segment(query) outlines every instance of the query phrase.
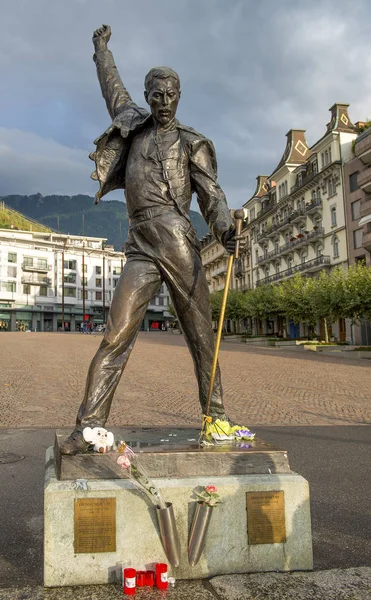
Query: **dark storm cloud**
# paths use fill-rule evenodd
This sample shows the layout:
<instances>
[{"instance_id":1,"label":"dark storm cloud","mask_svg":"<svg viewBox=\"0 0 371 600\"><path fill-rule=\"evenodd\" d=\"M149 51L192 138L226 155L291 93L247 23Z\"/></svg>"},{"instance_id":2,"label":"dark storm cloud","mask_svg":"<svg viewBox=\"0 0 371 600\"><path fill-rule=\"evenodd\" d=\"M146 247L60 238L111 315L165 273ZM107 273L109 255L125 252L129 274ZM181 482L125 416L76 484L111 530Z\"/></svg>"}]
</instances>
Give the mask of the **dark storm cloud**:
<instances>
[{"instance_id":1,"label":"dark storm cloud","mask_svg":"<svg viewBox=\"0 0 371 600\"><path fill-rule=\"evenodd\" d=\"M335 102L349 102L353 122L370 116L371 83L370 78L369 27L371 6L367 0L355 0L351 5L343 0L300 3L295 0L265 1L245 0L135 0L65 0L61 2L46 0L2 0L2 35L0 39L0 66L4 85L0 99L0 193L93 193L97 185L89 180L92 164L87 158L93 140L107 127L109 120L99 89L92 60L91 33L102 23L111 23L113 31L111 47L123 79L135 101L143 105L143 78L152 65L169 65L179 72L182 84L182 99L179 108L179 120L199 130L214 141L218 156L220 181L228 196L231 206L238 206L252 194L257 174L269 174L277 164L284 149L286 132L292 127L305 128L310 145L323 134L328 118L328 108Z\"/></svg>"}]
</instances>

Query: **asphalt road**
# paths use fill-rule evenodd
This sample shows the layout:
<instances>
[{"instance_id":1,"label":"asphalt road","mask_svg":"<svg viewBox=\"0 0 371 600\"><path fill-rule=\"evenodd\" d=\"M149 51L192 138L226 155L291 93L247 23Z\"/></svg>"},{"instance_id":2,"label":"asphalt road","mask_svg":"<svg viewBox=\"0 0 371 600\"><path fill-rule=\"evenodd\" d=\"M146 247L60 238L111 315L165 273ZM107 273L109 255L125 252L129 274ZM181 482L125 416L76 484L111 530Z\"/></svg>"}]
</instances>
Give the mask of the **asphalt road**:
<instances>
[{"instance_id":1,"label":"asphalt road","mask_svg":"<svg viewBox=\"0 0 371 600\"><path fill-rule=\"evenodd\" d=\"M371 426L265 427L254 428L251 423L251 429L255 430L259 437L288 450L291 468L306 478L310 485L314 558L315 570L364 566L371 564L370 496L371 492L370 464ZM3 588L27 585L41 585L43 570L43 486L45 449L53 444L54 430L42 428L0 429L0 584ZM18 462L8 463L1 462L6 452L25 457Z\"/></svg>"}]
</instances>

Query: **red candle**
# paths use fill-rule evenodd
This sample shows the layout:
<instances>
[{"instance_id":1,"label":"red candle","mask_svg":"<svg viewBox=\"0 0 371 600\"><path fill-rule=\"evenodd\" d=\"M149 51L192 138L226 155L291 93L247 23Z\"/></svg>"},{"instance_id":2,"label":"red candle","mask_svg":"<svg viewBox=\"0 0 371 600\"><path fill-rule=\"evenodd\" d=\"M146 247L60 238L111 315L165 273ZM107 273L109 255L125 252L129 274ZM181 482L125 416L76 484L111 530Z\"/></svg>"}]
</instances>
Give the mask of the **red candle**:
<instances>
[{"instance_id":1,"label":"red candle","mask_svg":"<svg viewBox=\"0 0 371 600\"><path fill-rule=\"evenodd\" d=\"M157 563L156 566L156 587L160 589L167 589L168 587L168 569L167 564L163 563Z\"/></svg>"},{"instance_id":2,"label":"red candle","mask_svg":"<svg viewBox=\"0 0 371 600\"><path fill-rule=\"evenodd\" d=\"M145 574L145 585L148 586L154 586L155 578L155 572L153 571L146 571Z\"/></svg>"},{"instance_id":3,"label":"red candle","mask_svg":"<svg viewBox=\"0 0 371 600\"><path fill-rule=\"evenodd\" d=\"M123 580L124 594L130 595L134 595L136 592L136 570L132 568L125 568L123 571Z\"/></svg>"},{"instance_id":4,"label":"red candle","mask_svg":"<svg viewBox=\"0 0 371 600\"><path fill-rule=\"evenodd\" d=\"M136 579L136 583L137 587L142 587L146 585L145 580L146 572L144 571L137 571Z\"/></svg>"}]
</instances>

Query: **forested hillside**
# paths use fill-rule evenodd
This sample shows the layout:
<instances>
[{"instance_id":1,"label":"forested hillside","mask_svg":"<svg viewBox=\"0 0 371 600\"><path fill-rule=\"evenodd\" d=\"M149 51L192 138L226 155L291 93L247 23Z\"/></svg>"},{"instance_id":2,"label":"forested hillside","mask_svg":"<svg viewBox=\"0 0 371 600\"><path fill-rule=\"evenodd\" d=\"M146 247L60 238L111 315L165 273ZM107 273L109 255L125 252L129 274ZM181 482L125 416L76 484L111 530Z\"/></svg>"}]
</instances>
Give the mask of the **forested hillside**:
<instances>
[{"instance_id":1,"label":"forested hillside","mask_svg":"<svg viewBox=\"0 0 371 600\"><path fill-rule=\"evenodd\" d=\"M65 196L57 195L44 196L38 194L28 196L12 195L1 198L6 205L32 218L56 231L78 235L83 235L108 238L108 243L113 244L116 250L120 250L126 240L128 229L128 220L126 204L121 201L101 201L98 205L94 205L94 199L86 195ZM199 238L203 237L209 230L201 215L194 211L190 211L190 217Z\"/></svg>"}]
</instances>

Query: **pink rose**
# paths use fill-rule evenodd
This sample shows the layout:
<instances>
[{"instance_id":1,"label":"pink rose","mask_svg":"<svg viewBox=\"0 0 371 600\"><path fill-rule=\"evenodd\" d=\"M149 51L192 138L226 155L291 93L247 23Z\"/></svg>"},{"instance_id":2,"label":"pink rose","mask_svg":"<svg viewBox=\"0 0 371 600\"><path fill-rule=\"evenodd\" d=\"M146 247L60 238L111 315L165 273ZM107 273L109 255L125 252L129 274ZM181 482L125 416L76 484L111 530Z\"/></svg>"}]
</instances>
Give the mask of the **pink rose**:
<instances>
[{"instance_id":1,"label":"pink rose","mask_svg":"<svg viewBox=\"0 0 371 600\"><path fill-rule=\"evenodd\" d=\"M217 488L213 485L207 485L205 489L208 493L213 494L211 493L215 493L217 492Z\"/></svg>"},{"instance_id":2,"label":"pink rose","mask_svg":"<svg viewBox=\"0 0 371 600\"><path fill-rule=\"evenodd\" d=\"M117 459L117 464L122 465L120 466L124 469L128 469L131 465L130 459L125 455L120 455Z\"/></svg>"}]
</instances>

